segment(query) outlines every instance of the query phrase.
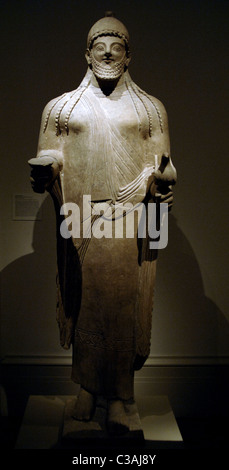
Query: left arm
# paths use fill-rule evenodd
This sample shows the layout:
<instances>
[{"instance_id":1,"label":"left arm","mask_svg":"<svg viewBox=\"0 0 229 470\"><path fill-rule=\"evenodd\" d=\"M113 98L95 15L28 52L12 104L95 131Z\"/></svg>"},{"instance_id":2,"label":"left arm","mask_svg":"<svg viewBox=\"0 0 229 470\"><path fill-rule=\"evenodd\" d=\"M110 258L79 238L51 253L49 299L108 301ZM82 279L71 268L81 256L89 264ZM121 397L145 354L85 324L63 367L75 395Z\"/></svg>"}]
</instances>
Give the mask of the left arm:
<instances>
[{"instance_id":1,"label":"left arm","mask_svg":"<svg viewBox=\"0 0 229 470\"><path fill-rule=\"evenodd\" d=\"M169 209L171 209L173 202L173 195L172 186L176 183L177 177L177 173L172 161L170 154L170 144L168 122L167 113L162 103L158 99L152 98L157 112L157 120L154 121L154 131L151 139L154 153L157 157L158 164L156 168L150 189L151 195L159 202L168 203Z\"/></svg>"}]
</instances>

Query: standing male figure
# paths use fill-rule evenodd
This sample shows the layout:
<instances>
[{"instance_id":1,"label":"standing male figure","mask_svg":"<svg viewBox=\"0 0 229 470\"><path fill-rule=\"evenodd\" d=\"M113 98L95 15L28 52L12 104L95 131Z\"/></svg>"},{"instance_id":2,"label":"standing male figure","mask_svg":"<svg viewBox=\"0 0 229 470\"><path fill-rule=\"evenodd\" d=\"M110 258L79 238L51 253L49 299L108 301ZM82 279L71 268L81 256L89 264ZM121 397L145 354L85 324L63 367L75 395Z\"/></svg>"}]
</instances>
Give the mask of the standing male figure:
<instances>
[{"instance_id":1,"label":"standing male figure","mask_svg":"<svg viewBox=\"0 0 229 470\"><path fill-rule=\"evenodd\" d=\"M49 191L53 198L56 210L57 222L58 301L57 308L61 345L67 349L72 345L73 354L72 379L81 386L73 416L80 420L89 420L93 415L98 394L104 396L108 402L107 417L108 432L121 433L129 430L125 412L125 403L134 397L134 371L142 367L150 351L151 321L157 253L149 248L149 240L138 237L138 226L136 220L133 237L125 236L131 214L127 211L118 216L115 208L127 204L143 204L146 209L149 202L157 201L172 204L172 186L176 180L176 171L171 161L167 116L162 103L141 90L131 79L128 70L130 60L129 35L125 26L113 16L106 16L94 24L88 34L86 56L88 67L86 75L78 88L51 101L44 109L41 126L37 157L29 162L32 168L31 178L34 191ZM63 214L68 215L61 207L63 203L76 203L83 215L83 199L84 195L90 195L91 209L96 208L92 221L99 231L103 222L110 223L113 231L115 221L115 236L101 238L97 236L87 237L84 228L78 237L62 238L59 230ZM81 227L86 222L81 214Z\"/></svg>"}]
</instances>

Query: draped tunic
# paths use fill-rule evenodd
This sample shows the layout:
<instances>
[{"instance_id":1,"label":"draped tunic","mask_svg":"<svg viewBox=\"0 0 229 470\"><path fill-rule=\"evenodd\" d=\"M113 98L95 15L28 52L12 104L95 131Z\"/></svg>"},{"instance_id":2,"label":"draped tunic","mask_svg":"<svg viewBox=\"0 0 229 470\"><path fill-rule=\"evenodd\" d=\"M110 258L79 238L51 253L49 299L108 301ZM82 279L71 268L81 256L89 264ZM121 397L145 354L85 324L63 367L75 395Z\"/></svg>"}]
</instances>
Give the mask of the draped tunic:
<instances>
[{"instance_id":1,"label":"draped tunic","mask_svg":"<svg viewBox=\"0 0 229 470\"><path fill-rule=\"evenodd\" d=\"M146 94L134 84L127 71L110 96L106 96L100 88L91 83L92 73L89 69L79 88L50 101L43 112L37 157L52 156L59 162L60 173L49 190L55 203L57 222L57 295L57 319L59 324L61 345L65 348L73 347L72 379L92 393L102 394L107 397L126 399L133 397L134 370L141 368L150 352L151 321L157 253L149 248L149 239L138 237L138 220L134 218L134 232L132 237L126 236L126 228L132 219L128 211L116 220L113 208L120 204L130 203L134 205L142 203L146 206L152 198L149 188L153 173L163 154L169 152L169 141L166 111L160 101ZM98 223L99 230L106 217L106 225L111 224L112 237L98 237L93 235L87 239L83 226L85 219L83 200L84 195L90 195L91 209L97 204L104 204L112 210L108 213L97 214L89 223ZM80 210L80 236L64 239L60 234L60 224L64 218L60 214L61 205L68 202L77 204Z\"/></svg>"}]
</instances>

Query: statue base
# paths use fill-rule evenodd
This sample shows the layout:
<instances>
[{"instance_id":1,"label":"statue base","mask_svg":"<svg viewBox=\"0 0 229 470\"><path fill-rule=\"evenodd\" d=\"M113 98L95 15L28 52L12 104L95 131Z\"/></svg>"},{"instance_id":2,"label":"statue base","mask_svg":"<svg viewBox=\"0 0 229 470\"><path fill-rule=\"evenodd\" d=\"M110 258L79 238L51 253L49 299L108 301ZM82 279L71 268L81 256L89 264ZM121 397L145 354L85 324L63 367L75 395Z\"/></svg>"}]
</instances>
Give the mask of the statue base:
<instances>
[{"instance_id":1,"label":"statue base","mask_svg":"<svg viewBox=\"0 0 229 470\"><path fill-rule=\"evenodd\" d=\"M28 400L25 412L18 436L15 449L62 449L62 448L73 449L94 446L100 443L100 446L115 447L132 443L134 447L138 447L164 445L170 448L171 444L179 445L183 440L172 409L167 396L137 395L136 397L137 407L135 403L129 405L129 423L131 429L128 433L117 438L109 437L105 429L106 419L106 404L102 401L98 403L93 420L89 422L82 422L74 420L71 416L72 409L74 406L76 398L73 396L53 396L31 395Z\"/></svg>"},{"instance_id":2,"label":"statue base","mask_svg":"<svg viewBox=\"0 0 229 470\"><path fill-rule=\"evenodd\" d=\"M72 397L66 402L62 435L62 444L70 444L74 441L82 442L85 440L89 441L91 439L96 440L107 440L112 439L112 442L121 440L126 442L126 440L133 440L144 441L144 436L136 403L134 401L130 403L125 404L125 409L128 423L129 431L120 435L108 435L106 424L107 408L107 401L101 398L98 399L96 409L92 420L86 422L77 420L72 417L73 411L76 403L77 397Z\"/></svg>"}]
</instances>

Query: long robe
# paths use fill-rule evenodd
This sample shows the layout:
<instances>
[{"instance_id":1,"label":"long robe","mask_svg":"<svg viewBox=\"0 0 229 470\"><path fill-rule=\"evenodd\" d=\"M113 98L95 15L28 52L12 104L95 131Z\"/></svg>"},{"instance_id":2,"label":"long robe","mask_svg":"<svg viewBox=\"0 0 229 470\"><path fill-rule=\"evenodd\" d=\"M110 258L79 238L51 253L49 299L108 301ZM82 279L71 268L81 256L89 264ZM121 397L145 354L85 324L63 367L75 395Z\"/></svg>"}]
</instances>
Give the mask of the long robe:
<instances>
[{"instance_id":1,"label":"long robe","mask_svg":"<svg viewBox=\"0 0 229 470\"><path fill-rule=\"evenodd\" d=\"M57 317L60 328L61 345L65 348L73 347L72 379L92 393L101 394L109 398L130 399L133 395L134 370L141 368L150 352L151 322L157 253L149 248L148 239L138 237L138 224L135 217L133 238L125 237L125 229L132 220L129 213L114 221L114 213L105 224L110 223L113 231L115 222L117 233L124 228L124 237L96 237L86 238L83 232L84 216L83 196L90 195L91 205L105 202L111 208L118 204L130 203L134 205L141 203L146 207L152 199L149 189L149 181L163 154L169 152L169 141L166 111L160 101L149 96L135 85L127 72L121 82L108 97L102 91L91 83L92 73L89 69L79 88L53 100L46 107L43 114L37 157L52 156L58 160L61 170L50 190L55 204L57 219L57 257L58 267L57 284L58 290ZM80 210L81 234L75 238L64 239L60 234L60 224L64 218L59 214L62 203L76 203ZM94 216L93 223L98 223L102 223L100 216Z\"/></svg>"}]
</instances>

